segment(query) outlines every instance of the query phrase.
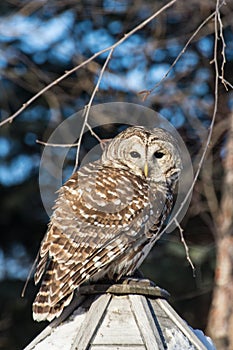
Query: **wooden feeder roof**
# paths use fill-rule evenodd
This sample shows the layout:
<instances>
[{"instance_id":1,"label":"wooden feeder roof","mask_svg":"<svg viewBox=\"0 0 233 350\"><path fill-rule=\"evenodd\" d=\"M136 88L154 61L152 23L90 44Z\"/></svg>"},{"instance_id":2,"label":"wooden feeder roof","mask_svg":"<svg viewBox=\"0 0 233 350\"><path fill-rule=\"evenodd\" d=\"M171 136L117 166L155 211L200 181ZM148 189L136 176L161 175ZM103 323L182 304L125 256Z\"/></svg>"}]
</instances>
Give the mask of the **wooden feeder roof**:
<instances>
[{"instance_id":1,"label":"wooden feeder roof","mask_svg":"<svg viewBox=\"0 0 233 350\"><path fill-rule=\"evenodd\" d=\"M183 321L166 300L167 294L165 291L146 282L141 281L140 283L105 285L96 285L84 286L80 288L79 295L67 309L63 313L60 318L55 320L36 338L24 349L26 350L167 350L206 350L205 346L195 335L185 321ZM70 316L64 321L71 309L73 310Z\"/></svg>"}]
</instances>

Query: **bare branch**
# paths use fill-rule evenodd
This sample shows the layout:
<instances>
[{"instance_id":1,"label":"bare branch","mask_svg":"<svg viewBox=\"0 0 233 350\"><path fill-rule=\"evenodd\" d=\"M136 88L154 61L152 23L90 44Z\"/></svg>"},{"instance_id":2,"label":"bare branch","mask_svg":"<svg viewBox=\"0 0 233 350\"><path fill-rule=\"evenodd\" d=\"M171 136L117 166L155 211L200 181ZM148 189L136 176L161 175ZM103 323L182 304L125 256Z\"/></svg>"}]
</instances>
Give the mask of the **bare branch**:
<instances>
[{"instance_id":1,"label":"bare branch","mask_svg":"<svg viewBox=\"0 0 233 350\"><path fill-rule=\"evenodd\" d=\"M158 83L156 83L154 87L148 90L144 90L139 92L141 95L145 94L143 98L143 100L145 100L167 77L173 68L181 57L185 52L190 43L199 32L206 23L210 20L216 15L216 11L214 11L211 15L206 18L199 26L188 40L183 48L178 55L169 68L162 78Z\"/></svg>"},{"instance_id":2,"label":"bare branch","mask_svg":"<svg viewBox=\"0 0 233 350\"><path fill-rule=\"evenodd\" d=\"M50 143L38 140L36 140L36 143L46 146L53 147L59 147L63 148L72 147L77 147L78 145L78 141L77 143L69 144L60 144ZM104 150L106 142L110 141L112 139L100 139L98 135L92 130L91 126L90 126L87 121L86 125L88 128L92 136L94 136L98 141L99 142L102 149L103 150Z\"/></svg>"},{"instance_id":3,"label":"bare branch","mask_svg":"<svg viewBox=\"0 0 233 350\"><path fill-rule=\"evenodd\" d=\"M108 142L112 139L100 139L98 135L95 133L87 121L86 125L88 128L92 136L94 136L98 141L102 150L104 150L107 142Z\"/></svg>"},{"instance_id":4,"label":"bare branch","mask_svg":"<svg viewBox=\"0 0 233 350\"><path fill-rule=\"evenodd\" d=\"M232 89L233 89L233 85L229 82L221 75L222 76L219 76L221 80L226 88L227 91L229 89L225 86L227 85Z\"/></svg>"},{"instance_id":5,"label":"bare branch","mask_svg":"<svg viewBox=\"0 0 233 350\"><path fill-rule=\"evenodd\" d=\"M86 121L86 126L87 126L92 136L94 136L101 145L102 141L99 137L93 130L89 123L87 122Z\"/></svg>"},{"instance_id":6,"label":"bare branch","mask_svg":"<svg viewBox=\"0 0 233 350\"><path fill-rule=\"evenodd\" d=\"M209 128L209 132L207 138L206 143L203 149L203 153L202 154L192 183L185 197L178 210L174 216L163 230L159 233L159 237L157 238L160 238L167 229L172 223L177 221L178 216L182 210L186 202L191 194L196 183L204 162L211 140L216 119L218 103L218 83L220 75L219 74L218 64L217 60L218 38L218 13L217 13L220 5L219 4L219 0L217 0L215 14L215 31L214 52L214 56L213 60L215 68L215 90L214 94L215 96L214 105L211 123Z\"/></svg>"},{"instance_id":7,"label":"bare branch","mask_svg":"<svg viewBox=\"0 0 233 350\"><path fill-rule=\"evenodd\" d=\"M59 147L63 148L72 147L77 147L78 145L78 143L70 144L54 144L45 142L38 140L36 140L36 143L46 146L53 147Z\"/></svg>"},{"instance_id":8,"label":"bare branch","mask_svg":"<svg viewBox=\"0 0 233 350\"><path fill-rule=\"evenodd\" d=\"M97 57L104 53L109 51L113 51L117 47L125 41L131 36L145 26L168 8L172 6L177 0L171 0L171 1L162 7L157 11L126 34L118 41L112 45L100 51L99 51L83 62L77 66L76 66L70 70L65 72L65 74L64 74L46 86L30 99L25 103L13 114L7 118L0 122L0 127L9 122L10 123L23 111L33 102L44 93L59 83L67 77L92 61Z\"/></svg>"},{"instance_id":9,"label":"bare branch","mask_svg":"<svg viewBox=\"0 0 233 350\"><path fill-rule=\"evenodd\" d=\"M101 70L100 73L98 80L95 87L93 91L89 102L87 106L85 107L84 112L84 119L82 127L80 132L79 139L77 147L76 159L75 164L73 171L73 173L77 170L78 166L79 153L81 144L82 138L86 124L87 123L90 110L92 103L97 92L103 75L108 63L110 60L114 49L112 48L109 53Z\"/></svg>"},{"instance_id":10,"label":"bare branch","mask_svg":"<svg viewBox=\"0 0 233 350\"><path fill-rule=\"evenodd\" d=\"M224 78L224 69L226 61L225 52L226 45L223 33L223 26L221 18L221 14L220 13L219 8L215 11L217 11L217 17L219 25L219 33L222 43L222 48L221 53L222 57L221 72L221 81L224 86L227 91L228 89L228 88Z\"/></svg>"},{"instance_id":11,"label":"bare branch","mask_svg":"<svg viewBox=\"0 0 233 350\"><path fill-rule=\"evenodd\" d=\"M194 265L190 257L189 251L189 247L188 247L184 238L183 231L184 233L184 231L178 222L176 218L175 220L175 224L176 222L177 227L179 230L181 241L184 246L187 260L189 263L192 269L193 273L193 277L195 277L195 270L196 270Z\"/></svg>"}]
</instances>

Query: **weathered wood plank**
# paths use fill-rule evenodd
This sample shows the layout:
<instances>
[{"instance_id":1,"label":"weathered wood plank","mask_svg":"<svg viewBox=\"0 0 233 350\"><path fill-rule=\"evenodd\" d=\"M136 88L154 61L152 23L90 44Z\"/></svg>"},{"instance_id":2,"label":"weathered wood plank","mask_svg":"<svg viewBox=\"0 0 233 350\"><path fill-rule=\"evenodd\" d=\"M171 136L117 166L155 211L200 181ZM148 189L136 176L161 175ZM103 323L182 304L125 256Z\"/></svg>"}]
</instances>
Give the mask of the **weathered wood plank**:
<instances>
[{"instance_id":1,"label":"weathered wood plank","mask_svg":"<svg viewBox=\"0 0 233 350\"><path fill-rule=\"evenodd\" d=\"M95 300L92 304L86 315L86 316L79 330L77 335L74 340L71 347L70 346L70 350L84 350L88 349L88 346L99 324L112 297L113 296L109 295L105 294L106 295L102 295Z\"/></svg>"},{"instance_id":2,"label":"weathered wood plank","mask_svg":"<svg viewBox=\"0 0 233 350\"><path fill-rule=\"evenodd\" d=\"M135 317L137 323L143 338L143 340L147 350L161 350L166 349L166 346L160 335L153 318L149 307L147 301L145 297L140 295L129 295L129 299L131 303L131 307Z\"/></svg>"},{"instance_id":3,"label":"weathered wood plank","mask_svg":"<svg viewBox=\"0 0 233 350\"><path fill-rule=\"evenodd\" d=\"M130 303L128 296L113 296L113 297L104 318L103 322L98 330L96 335L92 343L94 346L99 344L104 345L122 345L120 344L136 346L139 345L143 345L143 343L139 329L131 310Z\"/></svg>"},{"instance_id":4,"label":"weathered wood plank","mask_svg":"<svg viewBox=\"0 0 233 350\"><path fill-rule=\"evenodd\" d=\"M56 328L52 330L51 334L44 339L36 345L33 349L40 350L69 350L74 338L75 338L78 333L82 323L84 321L85 317L85 308L79 307L77 311L75 311L75 316L70 317L68 321L61 324Z\"/></svg>"},{"instance_id":5,"label":"weathered wood plank","mask_svg":"<svg viewBox=\"0 0 233 350\"><path fill-rule=\"evenodd\" d=\"M170 320L174 323L177 327L187 338L191 344L193 344L197 350L206 350L206 348L204 345L196 336L191 330L188 326L186 322L180 317L170 305L167 301L162 299L157 299L156 302L165 312Z\"/></svg>"},{"instance_id":6,"label":"weathered wood plank","mask_svg":"<svg viewBox=\"0 0 233 350\"><path fill-rule=\"evenodd\" d=\"M43 342L44 339L48 338L61 323L68 318L71 313L80 305L82 304L87 297L85 296L78 296L76 299L75 297L69 306L67 306L67 307L59 318L55 319L27 346L24 350L30 350L35 349L33 348L39 349L37 345Z\"/></svg>"},{"instance_id":7,"label":"weathered wood plank","mask_svg":"<svg viewBox=\"0 0 233 350\"><path fill-rule=\"evenodd\" d=\"M146 350L145 346L143 345L110 345L92 345L91 350Z\"/></svg>"},{"instance_id":8,"label":"weathered wood plank","mask_svg":"<svg viewBox=\"0 0 233 350\"><path fill-rule=\"evenodd\" d=\"M146 350L145 346L143 345L121 345L93 345L90 350Z\"/></svg>"},{"instance_id":9,"label":"weathered wood plank","mask_svg":"<svg viewBox=\"0 0 233 350\"><path fill-rule=\"evenodd\" d=\"M169 297L169 293L165 290L157 286L149 284L152 282L145 279L136 281L138 280L128 278L124 280L123 284L94 284L84 285L80 287L79 291L82 296L82 294L86 295L95 294L110 293L115 295L136 294L141 294L139 295L167 298Z\"/></svg>"}]
</instances>

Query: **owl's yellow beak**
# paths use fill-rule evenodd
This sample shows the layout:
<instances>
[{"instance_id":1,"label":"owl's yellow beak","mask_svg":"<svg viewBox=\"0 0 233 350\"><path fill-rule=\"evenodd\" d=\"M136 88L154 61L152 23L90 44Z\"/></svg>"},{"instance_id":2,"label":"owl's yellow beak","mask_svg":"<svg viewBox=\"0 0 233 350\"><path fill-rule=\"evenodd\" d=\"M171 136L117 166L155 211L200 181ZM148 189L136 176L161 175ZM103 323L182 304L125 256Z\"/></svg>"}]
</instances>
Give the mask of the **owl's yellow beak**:
<instances>
[{"instance_id":1,"label":"owl's yellow beak","mask_svg":"<svg viewBox=\"0 0 233 350\"><path fill-rule=\"evenodd\" d=\"M145 177L148 177L148 163L146 162L145 161L144 170Z\"/></svg>"}]
</instances>

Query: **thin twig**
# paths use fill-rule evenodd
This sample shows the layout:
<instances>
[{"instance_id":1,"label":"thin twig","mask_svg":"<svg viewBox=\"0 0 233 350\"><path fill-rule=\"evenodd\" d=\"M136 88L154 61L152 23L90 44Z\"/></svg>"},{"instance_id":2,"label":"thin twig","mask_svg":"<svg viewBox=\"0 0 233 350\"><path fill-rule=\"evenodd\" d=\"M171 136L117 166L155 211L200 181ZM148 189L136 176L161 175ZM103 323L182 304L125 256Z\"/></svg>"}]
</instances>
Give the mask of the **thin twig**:
<instances>
[{"instance_id":1,"label":"thin twig","mask_svg":"<svg viewBox=\"0 0 233 350\"><path fill-rule=\"evenodd\" d=\"M222 76L219 76L221 80L228 91L228 88L225 86L227 85L232 89L233 89L233 85L228 81L221 75Z\"/></svg>"},{"instance_id":2,"label":"thin twig","mask_svg":"<svg viewBox=\"0 0 233 350\"><path fill-rule=\"evenodd\" d=\"M192 269L193 273L193 277L197 276L196 275L195 273L196 269L190 257L189 250L189 248L185 241L183 233L184 231L177 220L176 218L175 221L176 225L179 230L180 234L180 238L182 243L184 246L185 251L187 260L189 263Z\"/></svg>"},{"instance_id":3,"label":"thin twig","mask_svg":"<svg viewBox=\"0 0 233 350\"><path fill-rule=\"evenodd\" d=\"M223 26L221 18L221 15L218 7L217 15L219 26L219 33L222 43L222 48L221 53L222 57L221 72L221 81L227 91L228 91L228 88L224 78L224 69L226 61L225 51L226 45L223 33Z\"/></svg>"},{"instance_id":4,"label":"thin twig","mask_svg":"<svg viewBox=\"0 0 233 350\"><path fill-rule=\"evenodd\" d=\"M0 127L9 122L10 123L23 111L33 102L44 93L59 83L67 77L92 61L97 57L106 52L113 50L125 41L131 36L145 26L160 14L168 8L172 6L177 0L172 0L157 11L137 26L127 33L118 41L112 45L100 51L99 51L83 62L77 66L76 66L70 70L65 72L65 74L64 74L46 86L30 99L25 103L13 114L7 118L0 122Z\"/></svg>"},{"instance_id":5,"label":"thin twig","mask_svg":"<svg viewBox=\"0 0 233 350\"><path fill-rule=\"evenodd\" d=\"M94 136L98 141L103 152L104 148L105 150L106 142L107 142L111 140L112 139L100 139L100 137L94 132L92 128L88 122L86 122L86 126L87 126L92 136Z\"/></svg>"},{"instance_id":6,"label":"thin twig","mask_svg":"<svg viewBox=\"0 0 233 350\"><path fill-rule=\"evenodd\" d=\"M178 210L174 216L167 225L159 234L158 239L162 236L170 225L176 221L177 221L178 216L182 210L189 197L191 194L196 183L204 162L204 160L208 150L212 136L217 113L218 101L218 90L219 72L217 60L218 40L218 18L217 13L219 6L219 0L217 0L216 6L215 17L215 31L214 54L214 60L213 58L215 69L215 85L214 94L215 96L214 105L211 123L210 124L209 131L205 145L198 165L197 170L192 183L185 197Z\"/></svg>"},{"instance_id":7,"label":"thin twig","mask_svg":"<svg viewBox=\"0 0 233 350\"><path fill-rule=\"evenodd\" d=\"M31 267L29 272L25 283L21 293L21 294L22 299L25 295L25 292L31 276L35 268L38 261L39 256L39 252L38 252L36 257Z\"/></svg>"},{"instance_id":8,"label":"thin twig","mask_svg":"<svg viewBox=\"0 0 233 350\"><path fill-rule=\"evenodd\" d=\"M70 144L57 144L49 143L38 140L36 140L36 143L46 146L53 147L59 147L63 148L72 147L77 147L78 145L78 143Z\"/></svg>"},{"instance_id":9,"label":"thin twig","mask_svg":"<svg viewBox=\"0 0 233 350\"><path fill-rule=\"evenodd\" d=\"M93 130L89 123L87 122L86 121L86 125L90 132L92 136L94 136L101 145L102 141L99 137Z\"/></svg>"},{"instance_id":10,"label":"thin twig","mask_svg":"<svg viewBox=\"0 0 233 350\"><path fill-rule=\"evenodd\" d=\"M77 171L78 166L79 154L82 138L85 128L88 118L90 111L91 106L96 93L98 90L103 75L108 63L110 60L114 49L112 48L109 53L101 70L100 73L98 80L92 93L90 100L88 104L85 108L84 113L84 119L82 127L79 135L79 139L77 147L76 159L74 168L73 170L73 174L76 170Z\"/></svg>"},{"instance_id":11,"label":"thin twig","mask_svg":"<svg viewBox=\"0 0 233 350\"><path fill-rule=\"evenodd\" d=\"M50 143L38 140L36 140L36 143L46 146L53 147L59 147L63 148L72 147L76 147L78 146L78 142L76 143L68 144L64 144ZM98 141L102 149L103 150L104 150L106 142L110 141L112 139L102 139L96 134L88 123L87 121L86 125L88 128L92 136L94 136Z\"/></svg>"},{"instance_id":12,"label":"thin twig","mask_svg":"<svg viewBox=\"0 0 233 350\"><path fill-rule=\"evenodd\" d=\"M215 11L205 19L198 27L192 35L188 40L183 48L178 55L169 68L162 78L158 83L156 83L154 87L148 90L144 90L139 92L141 95L145 94L143 100L144 100L161 84L167 77L173 68L181 57L185 52L190 43L199 32L204 25L216 15L216 11Z\"/></svg>"}]
</instances>

